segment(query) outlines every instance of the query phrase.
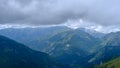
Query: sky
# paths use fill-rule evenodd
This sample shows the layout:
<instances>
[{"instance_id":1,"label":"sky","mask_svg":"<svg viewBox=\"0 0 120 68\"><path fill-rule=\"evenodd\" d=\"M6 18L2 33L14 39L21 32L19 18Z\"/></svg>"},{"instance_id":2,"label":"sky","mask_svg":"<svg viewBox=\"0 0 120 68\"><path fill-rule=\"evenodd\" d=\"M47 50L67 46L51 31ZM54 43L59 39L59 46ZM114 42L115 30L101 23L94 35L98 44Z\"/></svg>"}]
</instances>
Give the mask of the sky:
<instances>
[{"instance_id":1,"label":"sky","mask_svg":"<svg viewBox=\"0 0 120 68\"><path fill-rule=\"evenodd\" d=\"M35 26L37 27L42 25L43 26L50 26L57 25L55 26L62 25L67 26L71 28L75 29L79 27L90 29L93 29L97 31L106 33L109 32L119 31L120 29L120 9L120 0L0 0L0 26L1 28L8 27L23 27L27 26L31 27Z\"/></svg>"}]
</instances>

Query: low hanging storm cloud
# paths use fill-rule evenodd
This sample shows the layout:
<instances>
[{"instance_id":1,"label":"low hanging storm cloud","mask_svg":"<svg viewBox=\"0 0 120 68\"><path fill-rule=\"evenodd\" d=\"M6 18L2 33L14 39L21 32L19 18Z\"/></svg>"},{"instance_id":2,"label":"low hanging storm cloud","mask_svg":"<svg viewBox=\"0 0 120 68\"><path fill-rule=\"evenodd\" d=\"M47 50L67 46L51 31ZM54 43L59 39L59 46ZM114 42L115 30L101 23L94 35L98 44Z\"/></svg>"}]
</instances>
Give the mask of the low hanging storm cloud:
<instances>
[{"instance_id":1,"label":"low hanging storm cloud","mask_svg":"<svg viewBox=\"0 0 120 68\"><path fill-rule=\"evenodd\" d=\"M0 24L14 24L37 25L51 25L55 24L55 25L64 23L68 21L69 20L76 20L81 19L85 20L89 22L91 22L105 26L118 25L120 25L120 3L119 5L120 1L118 0L0 0Z\"/></svg>"}]
</instances>

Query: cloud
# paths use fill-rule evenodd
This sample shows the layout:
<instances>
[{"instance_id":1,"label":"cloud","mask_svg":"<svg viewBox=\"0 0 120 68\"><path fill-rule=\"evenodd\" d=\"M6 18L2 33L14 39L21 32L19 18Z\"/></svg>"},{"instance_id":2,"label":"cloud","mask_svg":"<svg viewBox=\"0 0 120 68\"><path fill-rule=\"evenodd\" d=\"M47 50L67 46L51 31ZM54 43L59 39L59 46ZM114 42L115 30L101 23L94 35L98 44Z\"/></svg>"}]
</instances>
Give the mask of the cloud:
<instances>
[{"instance_id":1,"label":"cloud","mask_svg":"<svg viewBox=\"0 0 120 68\"><path fill-rule=\"evenodd\" d=\"M68 21L64 24L61 26L66 26L72 29L83 28L90 30L92 30L103 33L107 33L120 31L120 29L119 25L114 25L116 26L113 25L105 26L98 24L97 24L93 22L86 21L82 19L77 19L79 20L70 20ZM74 23L73 24L73 22L74 22Z\"/></svg>"},{"instance_id":2,"label":"cloud","mask_svg":"<svg viewBox=\"0 0 120 68\"><path fill-rule=\"evenodd\" d=\"M22 24L29 25L48 25L61 24L65 23L69 21L81 19L85 20L90 23L92 22L93 25L93 23L98 24L104 26L111 26L120 25L120 3L119 5L120 1L118 0L0 0L0 24L17 24L24 25ZM82 24L87 23L85 22L81 24L84 25ZM73 24L75 23L73 22L72 22Z\"/></svg>"}]
</instances>

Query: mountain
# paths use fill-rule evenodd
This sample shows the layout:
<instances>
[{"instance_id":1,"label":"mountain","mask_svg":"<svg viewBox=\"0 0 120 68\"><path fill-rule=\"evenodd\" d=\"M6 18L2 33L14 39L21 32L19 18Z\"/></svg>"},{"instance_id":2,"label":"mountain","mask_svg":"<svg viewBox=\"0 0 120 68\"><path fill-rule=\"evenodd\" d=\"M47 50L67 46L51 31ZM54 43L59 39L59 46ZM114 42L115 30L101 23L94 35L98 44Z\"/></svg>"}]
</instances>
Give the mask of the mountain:
<instances>
[{"instance_id":1,"label":"mountain","mask_svg":"<svg viewBox=\"0 0 120 68\"><path fill-rule=\"evenodd\" d=\"M103 39L104 42L101 44L104 46L120 46L120 32L114 32L116 33L111 33L105 36Z\"/></svg>"},{"instance_id":2,"label":"mountain","mask_svg":"<svg viewBox=\"0 0 120 68\"><path fill-rule=\"evenodd\" d=\"M120 46L107 46L101 49L97 52L95 53L93 57L88 61L93 63L91 64L98 64L103 63L109 60L117 57L120 56Z\"/></svg>"},{"instance_id":3,"label":"mountain","mask_svg":"<svg viewBox=\"0 0 120 68\"><path fill-rule=\"evenodd\" d=\"M65 47L63 48L69 48L69 47L77 49L77 48L82 49L85 51L90 53L91 52L95 49L96 46L97 48L97 43L98 45L100 40L96 38L95 38L87 33L78 29L76 30L71 30L63 32L60 33L55 35L49 39L48 39L44 41L48 42L51 47L58 46L60 46L60 45ZM51 49L53 48L49 48ZM49 51L48 49L47 51Z\"/></svg>"},{"instance_id":4,"label":"mountain","mask_svg":"<svg viewBox=\"0 0 120 68\"><path fill-rule=\"evenodd\" d=\"M56 59L58 62L73 65L71 66L76 66L76 68L80 66L84 66L86 62L86 57L93 52L97 50L95 49L100 46L98 46L99 42L99 39L97 38L95 38L87 33L81 30L77 29L75 30L71 30L63 32L60 33L55 35L49 39L45 40L48 44L49 43L48 45L50 46L46 47L45 52L46 52Z\"/></svg>"},{"instance_id":5,"label":"mountain","mask_svg":"<svg viewBox=\"0 0 120 68\"><path fill-rule=\"evenodd\" d=\"M84 31L97 38L103 38L106 34L105 33L101 33L94 30L89 29L85 29Z\"/></svg>"},{"instance_id":6,"label":"mountain","mask_svg":"<svg viewBox=\"0 0 120 68\"><path fill-rule=\"evenodd\" d=\"M35 50L36 50L48 53L51 56L58 62L62 64L70 65L71 66L76 68L77 67L81 67L86 65L88 59L86 59L88 55L89 55L95 51L100 47L99 45L100 41L99 38L97 38L84 31L85 30L81 28L74 30L70 29L66 27L50 27L48 28L31 28L15 29L11 28L7 29L4 29L0 30L0 34L8 37L17 41L26 45Z\"/></svg>"},{"instance_id":7,"label":"mountain","mask_svg":"<svg viewBox=\"0 0 120 68\"><path fill-rule=\"evenodd\" d=\"M102 41L100 45L101 47L101 48L97 50L99 51L96 51L92 56L91 54L92 58L88 61L91 63L94 65L94 64L98 64L103 63L107 61L120 56L120 32L115 32L117 33L111 33L105 36Z\"/></svg>"},{"instance_id":8,"label":"mountain","mask_svg":"<svg viewBox=\"0 0 120 68\"><path fill-rule=\"evenodd\" d=\"M96 66L96 68L120 68L120 57L113 59L109 61L99 65L100 66Z\"/></svg>"},{"instance_id":9,"label":"mountain","mask_svg":"<svg viewBox=\"0 0 120 68\"><path fill-rule=\"evenodd\" d=\"M45 52L50 55L49 57L51 61L47 61L54 64L52 65L54 66L59 67L61 66L65 66L60 68L70 68L70 67L74 68L91 68L95 66L93 65L98 65L105 62L110 60L112 59L120 56L120 32L106 34L98 33L100 32L95 32L90 30L86 31L86 30L81 28L73 30L66 27L50 27L48 28L32 28L14 29L10 28L8 29L4 29L0 30L0 34L8 37L26 45L27 46L35 50L36 50L40 51ZM69 67L65 67L67 66L71 66ZM51 55L52 59L50 57ZM53 60L54 58L54 62ZM44 64L46 64L45 62Z\"/></svg>"},{"instance_id":10,"label":"mountain","mask_svg":"<svg viewBox=\"0 0 120 68\"><path fill-rule=\"evenodd\" d=\"M23 28L19 29L15 28L1 29L0 31L0 35L2 35L17 41L18 42L22 43L35 50L42 51L43 51L42 48L43 50L46 46L46 43L41 43L45 40L43 39L47 39L51 37L51 36L55 36L54 35L59 33L62 32L69 30L71 30L69 28L65 27L61 27L63 26L59 27L53 27L39 28Z\"/></svg>"},{"instance_id":11,"label":"mountain","mask_svg":"<svg viewBox=\"0 0 120 68\"><path fill-rule=\"evenodd\" d=\"M41 52L35 51L27 47L22 44L16 42L3 36L0 36L0 68L60 68L56 65L58 64L54 61L52 59L49 55L46 54Z\"/></svg>"},{"instance_id":12,"label":"mountain","mask_svg":"<svg viewBox=\"0 0 120 68\"><path fill-rule=\"evenodd\" d=\"M67 27L61 26L57 27L59 26L56 27L48 27L44 28L46 27L42 28L38 27L39 28L20 28L22 29L13 28L1 29L0 31L0 35L2 35L17 41L18 42L22 43L35 50L36 50L40 51L45 52L45 49L44 48L48 47L48 45L47 47L48 43L43 41L47 40L52 37L60 33L70 31L77 31L75 30L73 30ZM78 28L77 30L84 32L88 33L94 37L97 37L98 39L98 35L100 37L104 35L102 33L96 32L92 30L86 30L83 28Z\"/></svg>"}]
</instances>

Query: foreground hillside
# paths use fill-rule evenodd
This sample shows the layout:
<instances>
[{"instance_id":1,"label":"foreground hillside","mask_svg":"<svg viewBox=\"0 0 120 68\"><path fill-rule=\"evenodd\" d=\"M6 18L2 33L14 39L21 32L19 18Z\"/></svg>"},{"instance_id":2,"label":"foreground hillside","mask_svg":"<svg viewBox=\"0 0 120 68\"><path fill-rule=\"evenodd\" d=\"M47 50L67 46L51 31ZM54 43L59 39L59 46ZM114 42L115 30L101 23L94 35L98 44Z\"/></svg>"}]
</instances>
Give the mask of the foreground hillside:
<instances>
[{"instance_id":1,"label":"foreground hillside","mask_svg":"<svg viewBox=\"0 0 120 68\"><path fill-rule=\"evenodd\" d=\"M115 59L114 59L107 62L96 67L97 68L120 68L120 57Z\"/></svg>"},{"instance_id":2,"label":"foreground hillside","mask_svg":"<svg viewBox=\"0 0 120 68\"><path fill-rule=\"evenodd\" d=\"M52 60L50 56L44 53L40 52L34 51L23 45L12 40L2 36L0 36L0 68L60 68L58 67L57 67L57 63Z\"/></svg>"}]
</instances>

